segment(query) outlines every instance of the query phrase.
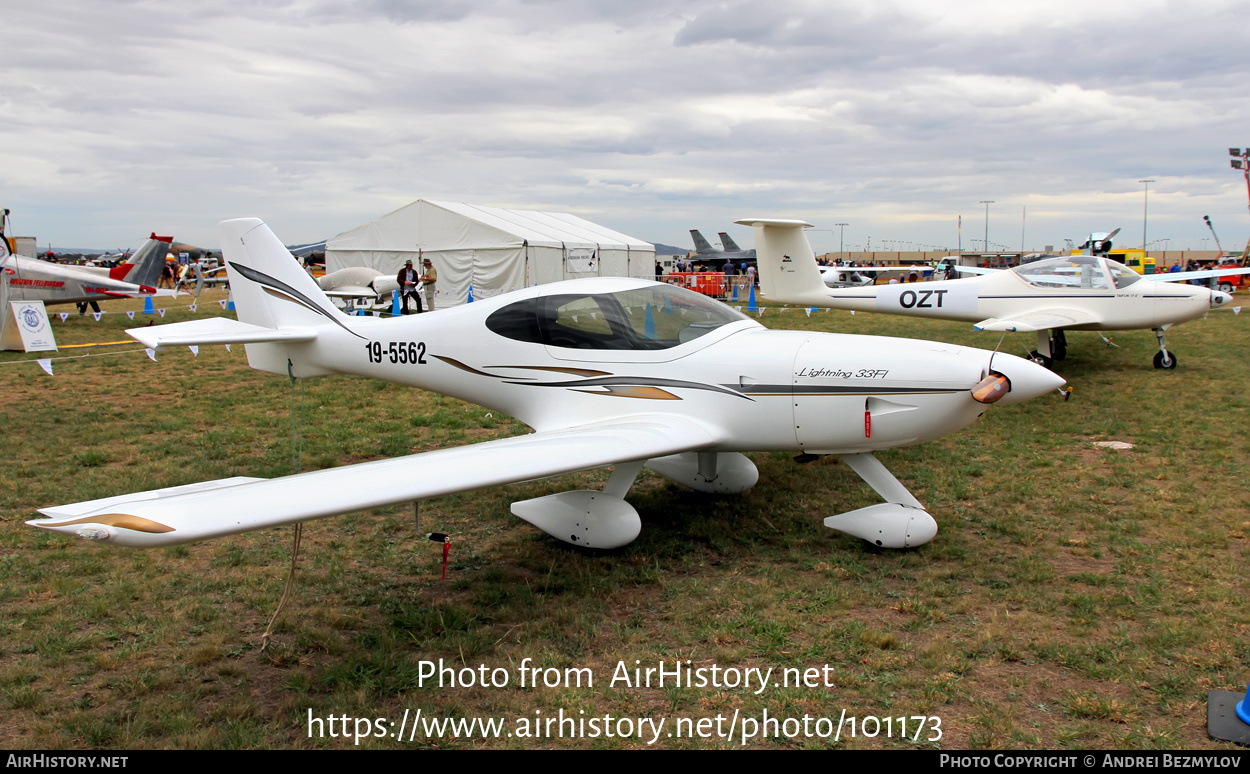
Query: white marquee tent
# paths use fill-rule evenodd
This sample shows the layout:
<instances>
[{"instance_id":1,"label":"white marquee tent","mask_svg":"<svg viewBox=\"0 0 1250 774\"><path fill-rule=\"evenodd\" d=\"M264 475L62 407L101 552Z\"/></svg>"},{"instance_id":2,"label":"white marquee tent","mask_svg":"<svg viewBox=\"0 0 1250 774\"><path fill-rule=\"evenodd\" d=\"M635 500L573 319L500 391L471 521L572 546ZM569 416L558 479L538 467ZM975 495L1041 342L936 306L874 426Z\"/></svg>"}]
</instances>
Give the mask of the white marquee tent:
<instances>
[{"instance_id":1,"label":"white marquee tent","mask_svg":"<svg viewBox=\"0 0 1250 774\"><path fill-rule=\"evenodd\" d=\"M655 246L569 214L483 207L460 203L418 200L395 211L326 241L326 272L332 272L350 266L364 266L395 275L409 258L419 267L421 256L430 258L438 273L436 308L466 303L471 286L475 298L482 298L538 284L585 277L610 276L653 278L655 269Z\"/></svg>"}]
</instances>

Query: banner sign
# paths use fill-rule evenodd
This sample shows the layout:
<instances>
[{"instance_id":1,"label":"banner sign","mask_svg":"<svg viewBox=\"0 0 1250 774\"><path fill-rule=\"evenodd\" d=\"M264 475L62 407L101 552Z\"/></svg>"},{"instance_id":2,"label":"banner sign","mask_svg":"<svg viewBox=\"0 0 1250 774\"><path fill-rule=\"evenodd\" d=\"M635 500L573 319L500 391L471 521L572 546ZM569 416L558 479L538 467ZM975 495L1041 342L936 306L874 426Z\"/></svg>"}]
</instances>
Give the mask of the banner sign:
<instances>
[{"instance_id":1,"label":"banner sign","mask_svg":"<svg viewBox=\"0 0 1250 774\"><path fill-rule=\"evenodd\" d=\"M57 346L43 301L12 301L9 311L10 318L5 322L14 325L20 334L22 343L26 352L48 351L57 351Z\"/></svg>"},{"instance_id":2,"label":"banner sign","mask_svg":"<svg viewBox=\"0 0 1250 774\"><path fill-rule=\"evenodd\" d=\"M598 267L596 250L588 248L568 248L566 254L566 272L573 273L598 273Z\"/></svg>"}]
</instances>

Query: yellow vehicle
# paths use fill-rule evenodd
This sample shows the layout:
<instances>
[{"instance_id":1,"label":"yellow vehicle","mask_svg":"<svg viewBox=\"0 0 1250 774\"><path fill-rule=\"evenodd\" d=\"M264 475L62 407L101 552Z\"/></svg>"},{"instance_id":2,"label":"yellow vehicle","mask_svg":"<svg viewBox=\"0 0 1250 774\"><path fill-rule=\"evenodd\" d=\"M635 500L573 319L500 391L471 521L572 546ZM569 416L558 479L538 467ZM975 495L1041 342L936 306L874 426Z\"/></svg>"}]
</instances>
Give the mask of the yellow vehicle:
<instances>
[{"instance_id":1,"label":"yellow vehicle","mask_svg":"<svg viewBox=\"0 0 1250 774\"><path fill-rule=\"evenodd\" d=\"M1140 274L1147 275L1154 274L1156 270L1156 260L1152 257L1145 255L1143 250L1134 248L1124 248L1114 250L1106 254L1107 258L1120 262ZM1072 250L1073 254L1079 254L1081 250Z\"/></svg>"}]
</instances>

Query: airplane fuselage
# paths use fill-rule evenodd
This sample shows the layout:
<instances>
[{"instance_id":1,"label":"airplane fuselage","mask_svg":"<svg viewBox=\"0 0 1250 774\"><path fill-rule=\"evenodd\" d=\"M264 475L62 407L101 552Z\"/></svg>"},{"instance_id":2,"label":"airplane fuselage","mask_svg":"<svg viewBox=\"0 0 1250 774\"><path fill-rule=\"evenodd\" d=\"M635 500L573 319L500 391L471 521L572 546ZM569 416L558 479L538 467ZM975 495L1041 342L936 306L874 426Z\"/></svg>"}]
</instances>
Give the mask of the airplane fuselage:
<instances>
[{"instance_id":1,"label":"airplane fuselage","mask_svg":"<svg viewBox=\"0 0 1250 774\"><path fill-rule=\"evenodd\" d=\"M506 412L539 431L583 425L610 415L671 413L716 426L725 440L717 450L800 450L812 453L857 453L930 440L972 423L988 406L972 399L970 391L993 370L1007 373L1024 393L1036 378L1053 379L1048 372L1013 356L935 342L851 335L768 330L746 317L666 349L610 350L562 347L511 338L488 329L482 322L538 296L621 287L621 280L591 280L549 285L430 314L395 319L355 318L350 330L324 326L314 342L289 348L305 355L291 358L295 376L345 372L436 391ZM248 344L253 367L285 370L285 363L266 362L266 344Z\"/></svg>"},{"instance_id":2,"label":"airplane fuselage","mask_svg":"<svg viewBox=\"0 0 1250 774\"><path fill-rule=\"evenodd\" d=\"M10 300L42 301L46 304L73 303L155 295L155 289L121 280L133 267L129 265L120 266L113 270L84 267L66 266L14 255L6 258L0 270L9 287Z\"/></svg>"},{"instance_id":3,"label":"airplane fuselage","mask_svg":"<svg viewBox=\"0 0 1250 774\"><path fill-rule=\"evenodd\" d=\"M835 308L973 322L994 318L1017 317L1031 313L1069 307L1084 310L1098 318L1100 322L1062 326L1079 330L1123 330L1173 325L1204 317L1213 307L1214 293L1208 288L1142 280L1123 288L1085 289L1036 287L1011 270L971 278L842 289L827 295L821 304Z\"/></svg>"}]
</instances>

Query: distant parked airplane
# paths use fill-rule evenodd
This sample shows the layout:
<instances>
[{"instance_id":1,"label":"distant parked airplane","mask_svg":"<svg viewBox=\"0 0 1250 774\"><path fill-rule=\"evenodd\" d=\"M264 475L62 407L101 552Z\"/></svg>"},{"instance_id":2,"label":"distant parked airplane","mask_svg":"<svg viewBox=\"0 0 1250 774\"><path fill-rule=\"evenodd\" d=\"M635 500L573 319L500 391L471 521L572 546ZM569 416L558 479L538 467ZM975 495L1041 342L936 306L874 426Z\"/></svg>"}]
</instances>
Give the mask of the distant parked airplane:
<instances>
[{"instance_id":1,"label":"distant parked airplane","mask_svg":"<svg viewBox=\"0 0 1250 774\"><path fill-rule=\"evenodd\" d=\"M703 262L710 263L722 262L727 260L732 261L735 266L740 268L742 262L753 266L756 262L756 249L741 250L731 238L725 233L719 233L724 250L717 250L711 246L698 230L692 228L690 232L698 255Z\"/></svg>"}]
</instances>

